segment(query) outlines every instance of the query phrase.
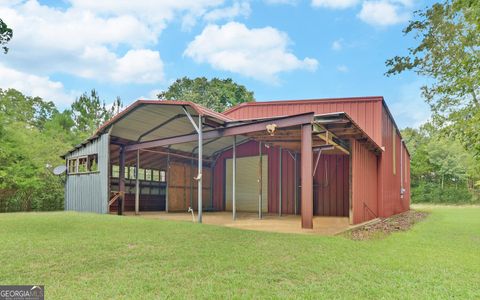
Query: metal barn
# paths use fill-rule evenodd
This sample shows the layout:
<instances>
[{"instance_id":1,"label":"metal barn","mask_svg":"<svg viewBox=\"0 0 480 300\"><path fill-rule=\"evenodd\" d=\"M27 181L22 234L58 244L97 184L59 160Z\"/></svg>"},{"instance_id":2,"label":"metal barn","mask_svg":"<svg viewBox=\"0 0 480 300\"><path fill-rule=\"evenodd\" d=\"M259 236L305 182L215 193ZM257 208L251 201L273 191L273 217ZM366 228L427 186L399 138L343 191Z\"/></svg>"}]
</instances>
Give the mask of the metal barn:
<instances>
[{"instance_id":1,"label":"metal barn","mask_svg":"<svg viewBox=\"0 0 480 300\"><path fill-rule=\"evenodd\" d=\"M351 225L403 212L410 208L410 156L383 97L346 98L244 103L219 114L193 103L181 101L138 100L107 122L89 139L66 154L67 178L65 188L65 209L100 213L141 214L149 212L186 213L190 208L195 211L199 222L209 215L227 212L234 222L246 214L261 220L270 216L281 219L297 220L299 228L313 229L322 217L342 217Z\"/></svg>"}]
</instances>

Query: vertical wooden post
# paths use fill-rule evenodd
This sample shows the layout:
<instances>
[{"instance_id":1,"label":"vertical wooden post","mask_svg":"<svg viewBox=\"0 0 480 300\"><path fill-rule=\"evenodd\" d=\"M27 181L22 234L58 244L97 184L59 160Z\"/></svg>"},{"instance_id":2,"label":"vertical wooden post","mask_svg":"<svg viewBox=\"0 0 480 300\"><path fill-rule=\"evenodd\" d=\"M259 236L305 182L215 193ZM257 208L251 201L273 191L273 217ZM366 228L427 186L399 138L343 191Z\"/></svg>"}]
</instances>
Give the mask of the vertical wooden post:
<instances>
[{"instance_id":1,"label":"vertical wooden post","mask_svg":"<svg viewBox=\"0 0 480 300\"><path fill-rule=\"evenodd\" d=\"M198 223L202 223L202 213L203 209L202 196L203 189L202 188L202 176L203 160L202 162L203 154L203 120L201 115L199 115L198 124L198 173L197 177L198 183Z\"/></svg>"},{"instance_id":2,"label":"vertical wooden post","mask_svg":"<svg viewBox=\"0 0 480 300\"><path fill-rule=\"evenodd\" d=\"M298 170L297 163L297 152L295 152L294 155L294 214L297 215L298 213L298 181L297 168Z\"/></svg>"},{"instance_id":3,"label":"vertical wooden post","mask_svg":"<svg viewBox=\"0 0 480 300\"><path fill-rule=\"evenodd\" d=\"M302 125L301 132L301 214L302 228L313 229L313 185L312 166L313 162L312 155L312 124Z\"/></svg>"},{"instance_id":4,"label":"vertical wooden post","mask_svg":"<svg viewBox=\"0 0 480 300\"><path fill-rule=\"evenodd\" d=\"M278 215L281 216L282 216L282 170L282 149L280 146L279 151L279 180L278 184L279 192L279 206Z\"/></svg>"},{"instance_id":5,"label":"vertical wooden post","mask_svg":"<svg viewBox=\"0 0 480 300\"><path fill-rule=\"evenodd\" d=\"M140 182L139 177L140 159L140 150L137 150L136 167L136 180L135 199L135 214L137 215L139 214L139 210L140 192Z\"/></svg>"},{"instance_id":6,"label":"vertical wooden post","mask_svg":"<svg viewBox=\"0 0 480 300\"><path fill-rule=\"evenodd\" d=\"M259 145L259 159L258 178L259 188L258 211L258 215L259 219L262 219L262 204L263 200L262 189L263 184L262 181L262 170L263 166L262 159L262 143L260 140Z\"/></svg>"},{"instance_id":7,"label":"vertical wooden post","mask_svg":"<svg viewBox=\"0 0 480 300\"><path fill-rule=\"evenodd\" d=\"M117 211L118 215L122 215L123 213L124 208L125 192L125 150L124 146L120 146L119 163L119 192L120 194L118 200L118 207Z\"/></svg>"},{"instance_id":8,"label":"vertical wooden post","mask_svg":"<svg viewBox=\"0 0 480 300\"><path fill-rule=\"evenodd\" d=\"M236 136L233 136L233 140L232 157L232 216L233 220L236 220Z\"/></svg>"}]
</instances>

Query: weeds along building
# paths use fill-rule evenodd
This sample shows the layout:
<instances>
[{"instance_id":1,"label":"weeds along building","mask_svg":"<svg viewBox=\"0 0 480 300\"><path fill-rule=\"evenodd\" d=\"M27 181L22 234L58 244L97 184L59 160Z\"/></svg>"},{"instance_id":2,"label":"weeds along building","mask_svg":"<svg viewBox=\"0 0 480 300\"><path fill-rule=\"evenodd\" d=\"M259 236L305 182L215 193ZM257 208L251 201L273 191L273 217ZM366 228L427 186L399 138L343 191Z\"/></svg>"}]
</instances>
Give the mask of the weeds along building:
<instances>
[{"instance_id":1,"label":"weeds along building","mask_svg":"<svg viewBox=\"0 0 480 300\"><path fill-rule=\"evenodd\" d=\"M65 187L65 209L101 213L133 211L139 213L146 211L186 212L190 207L197 212L200 222L205 211L231 211L234 219L238 212L256 213L260 219L264 215L300 215L302 228L313 228L313 218L324 216L341 216L349 219L350 224L357 224L379 217L386 217L409 210L410 201L410 156L392 116L382 97L345 98L244 103L219 114L191 102L175 101L138 100L100 127L93 136L64 155L67 167L67 177Z\"/></svg>"}]
</instances>

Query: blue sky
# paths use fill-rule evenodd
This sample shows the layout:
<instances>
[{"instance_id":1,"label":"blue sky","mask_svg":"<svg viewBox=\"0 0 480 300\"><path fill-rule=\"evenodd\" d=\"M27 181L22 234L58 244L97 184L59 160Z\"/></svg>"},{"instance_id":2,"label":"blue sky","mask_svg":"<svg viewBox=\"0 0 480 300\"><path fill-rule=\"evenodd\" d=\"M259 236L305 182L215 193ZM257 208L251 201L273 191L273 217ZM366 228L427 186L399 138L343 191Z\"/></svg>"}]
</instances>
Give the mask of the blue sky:
<instances>
[{"instance_id":1,"label":"blue sky","mask_svg":"<svg viewBox=\"0 0 480 300\"><path fill-rule=\"evenodd\" d=\"M389 78L384 76L386 59L403 53L414 44L411 38L403 36L402 31L415 10L431 5L432 1L398 0L254 0L164 0L155 2L147 0L126 1L112 0L18 1L0 0L0 17L15 31L8 55L0 55L0 88L16 88L29 95L39 96L53 101L61 108L65 108L83 92L95 88L106 102L110 102L118 95L126 105L139 98L151 98L177 78L202 76L225 78L230 77L254 92L257 101L335 97L383 95L400 127L417 126L429 118L429 108L421 99L420 88L426 79L409 73Z\"/></svg>"}]
</instances>

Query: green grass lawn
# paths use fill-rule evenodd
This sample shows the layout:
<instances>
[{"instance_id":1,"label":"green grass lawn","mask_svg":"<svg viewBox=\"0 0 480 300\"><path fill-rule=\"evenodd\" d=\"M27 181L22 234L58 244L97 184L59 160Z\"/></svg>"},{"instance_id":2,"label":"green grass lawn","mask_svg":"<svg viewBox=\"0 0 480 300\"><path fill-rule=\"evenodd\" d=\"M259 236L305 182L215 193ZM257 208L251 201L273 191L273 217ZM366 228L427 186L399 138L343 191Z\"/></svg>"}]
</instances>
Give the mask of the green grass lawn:
<instances>
[{"instance_id":1,"label":"green grass lawn","mask_svg":"<svg viewBox=\"0 0 480 300\"><path fill-rule=\"evenodd\" d=\"M480 207L457 208L429 207L431 215L408 232L396 233L383 239L364 241L352 241L342 237L332 237L254 232L206 225L115 216L72 213L21 213L0 215L0 284L45 284L47 299L89 298L108 299L131 298L284 298L424 298L480 298Z\"/></svg>"}]
</instances>

